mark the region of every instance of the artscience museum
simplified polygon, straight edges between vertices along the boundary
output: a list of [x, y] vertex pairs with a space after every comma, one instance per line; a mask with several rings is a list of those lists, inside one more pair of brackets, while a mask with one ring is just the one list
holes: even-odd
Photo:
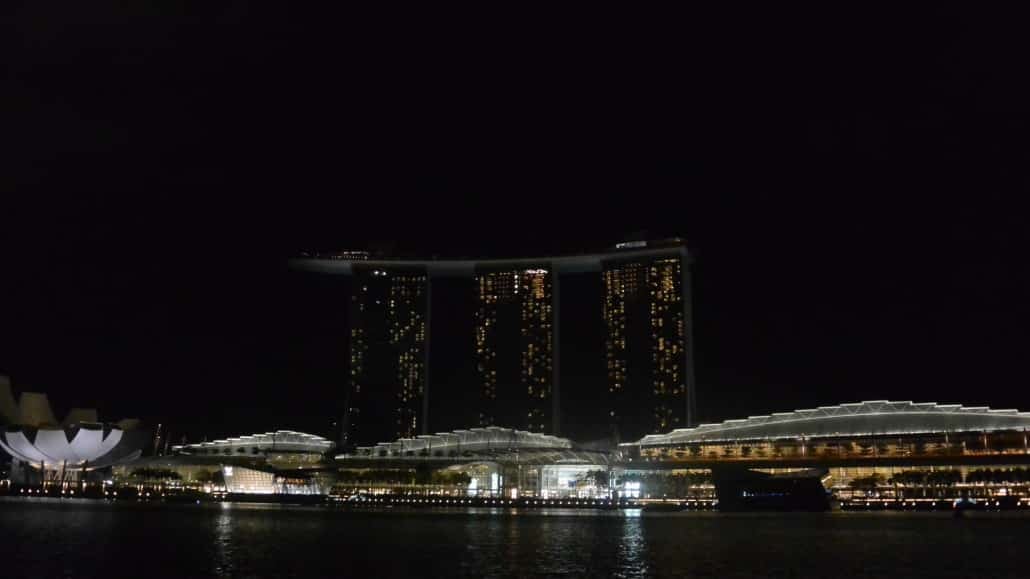
[[139, 457], [149, 436], [136, 419], [124, 419], [117, 422], [101, 422], [96, 409], [72, 409], [62, 421], [57, 421], [46, 393], [22, 392], [16, 404], [9, 379], [0, 376], [0, 447], [13, 458], [11, 479], [20, 478], [26, 481], [39, 478], [40, 482], [81, 480], [87, 472], [131, 461]]

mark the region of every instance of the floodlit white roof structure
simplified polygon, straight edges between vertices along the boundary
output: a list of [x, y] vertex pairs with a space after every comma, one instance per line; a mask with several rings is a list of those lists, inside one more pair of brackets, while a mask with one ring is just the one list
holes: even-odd
[[576, 448], [570, 440], [551, 435], [491, 426], [400, 439], [392, 442], [383, 442], [374, 446], [358, 447], [354, 453], [337, 455], [336, 460], [341, 464], [366, 467], [383, 463], [432, 463], [437, 465], [476, 462], [516, 462], [526, 465], [583, 464], [594, 465], [607, 464], [613, 460], [613, 453]]
[[677, 429], [665, 434], [648, 435], [636, 442], [624, 446], [658, 446], [710, 442], [728, 442], [744, 440], [767, 440], [793, 438], [842, 437], [993, 431], [1030, 428], [1030, 413], [1009, 409], [991, 409], [987, 407], [967, 407], [955, 404], [921, 403], [882, 400], [845, 404], [757, 416], [711, 424], [704, 424], [688, 429]]
[[552, 450], [559, 449], [566, 450], [572, 448], [572, 443], [569, 439], [543, 434], [492, 426], [483, 428], [474, 428], [401, 439], [391, 442], [382, 442], [370, 447], [358, 447], [356, 454], [362, 456], [404, 456], [410, 453], [417, 454], [423, 451], [431, 453], [455, 451], [460, 453], [499, 450], [545, 449]]
[[334, 443], [326, 438], [310, 434], [288, 430], [277, 430], [277, 431], [185, 445], [173, 446], [172, 450], [182, 454], [192, 455], [215, 454], [242, 454], [249, 453], [254, 454], [270, 452], [313, 453], [326, 453], [334, 447]]
[[56, 419], [46, 394], [23, 391], [16, 406], [9, 379], [0, 376], [0, 420], [5, 426], [0, 430], [0, 447], [14, 458], [46, 470], [92, 468], [100, 468], [138, 458], [148, 434], [139, 429], [139, 420], [127, 419], [115, 424], [100, 423], [95, 409], [73, 409], [62, 423]]
[[139, 458], [146, 435], [137, 431], [126, 431], [111, 425], [94, 424], [68, 428], [38, 429], [11, 427], [0, 433], [0, 446], [13, 457], [45, 470], [93, 468], [101, 468]]

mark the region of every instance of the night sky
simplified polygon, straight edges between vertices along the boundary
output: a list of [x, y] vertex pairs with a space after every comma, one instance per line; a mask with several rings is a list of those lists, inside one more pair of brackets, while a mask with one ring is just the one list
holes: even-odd
[[[1030, 322], [1026, 203], [1030, 154], [1024, 36], [1012, 15], [921, 12], [881, 15], [750, 12], [659, 14], [385, 14], [251, 7], [242, 2], [206, 3], [190, 10], [140, 1], [116, 7], [74, 3], [60, 10], [31, 2], [16, 11], [2, 90], [5, 150], [0, 186], [0, 368], [22, 389], [47, 391], [60, 413], [73, 406], [98, 406], [103, 417], [139, 416], [195, 439], [288, 427], [323, 434], [341, 402], [346, 364], [345, 288], [288, 273], [286, 259], [302, 250], [376, 247], [426, 256], [523, 256], [604, 248], [633, 233], [683, 236], [694, 253], [698, 410], [705, 421], [867, 399], [932, 401], [1030, 409], [1027, 356]], [[566, 382], [603, 385], [596, 355], [600, 310], [584, 302], [563, 307]], [[434, 385], [469, 380], [471, 340], [457, 315], [434, 317], [433, 335], [450, 337], [434, 370]], [[575, 281], [589, 296], [591, 280]]]

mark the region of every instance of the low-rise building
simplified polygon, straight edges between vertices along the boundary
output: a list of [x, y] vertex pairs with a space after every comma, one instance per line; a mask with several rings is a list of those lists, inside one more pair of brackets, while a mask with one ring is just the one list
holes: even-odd
[[993, 496], [996, 491], [1030, 497], [1024, 474], [1030, 463], [1028, 436], [1030, 413], [981, 407], [902, 401], [870, 401], [737, 419], [647, 436], [635, 442], [621, 445], [627, 468], [646, 470], [744, 468], [773, 473], [812, 468], [826, 468], [825, 486], [840, 497], [925, 495], [952, 496]]

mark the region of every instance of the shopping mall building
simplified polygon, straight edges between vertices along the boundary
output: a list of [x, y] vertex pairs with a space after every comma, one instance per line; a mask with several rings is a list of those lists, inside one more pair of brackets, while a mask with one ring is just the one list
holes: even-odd
[[440, 494], [450, 496], [501, 497], [512, 499], [522, 497], [559, 498], [571, 497], [590, 498], [608, 495], [608, 476], [619, 452], [579, 448], [570, 440], [550, 435], [497, 427], [484, 427], [408, 438], [357, 448], [355, 452], [334, 457], [338, 473], [337, 489], [345, 493], [394, 494]]
[[942, 496], [993, 496], [996, 492], [1028, 496], [1030, 453], [1027, 430], [1030, 426], [1030, 413], [950, 404], [872, 401], [751, 417], [646, 436], [636, 442], [621, 445], [624, 468], [656, 472], [664, 470], [740, 468], [768, 472], [782, 472], [801, 469], [825, 469], [824, 486], [838, 497], [847, 498], [854, 495], [899, 497], [915, 493]]
[[175, 471], [180, 481], [219, 481], [228, 493], [360, 496], [525, 499], [600, 499], [605, 498], [714, 500], [725, 488], [719, 488], [728, 473], [748, 473], [747, 477], [772, 475], [772, 488], [802, 474], [818, 473], [818, 485], [837, 499], [912, 500], [1003, 497], [1030, 506], [1030, 412], [931, 403], [872, 401], [751, 417], [650, 435], [615, 448], [584, 447], [566, 438], [493, 426], [403, 438], [338, 453], [330, 440], [289, 430], [176, 447], [174, 456], [145, 459], [116, 468], [116, 475], [130, 477], [141, 471], [164, 473]]
[[326, 462], [335, 444], [323, 437], [289, 430], [276, 431], [171, 447], [173, 454], [143, 458], [117, 467], [113, 470], [114, 480], [121, 484], [179, 489], [185, 488], [210, 492], [224, 492], [236, 494], [271, 495], [324, 495], [329, 493], [334, 479], [331, 466]]

